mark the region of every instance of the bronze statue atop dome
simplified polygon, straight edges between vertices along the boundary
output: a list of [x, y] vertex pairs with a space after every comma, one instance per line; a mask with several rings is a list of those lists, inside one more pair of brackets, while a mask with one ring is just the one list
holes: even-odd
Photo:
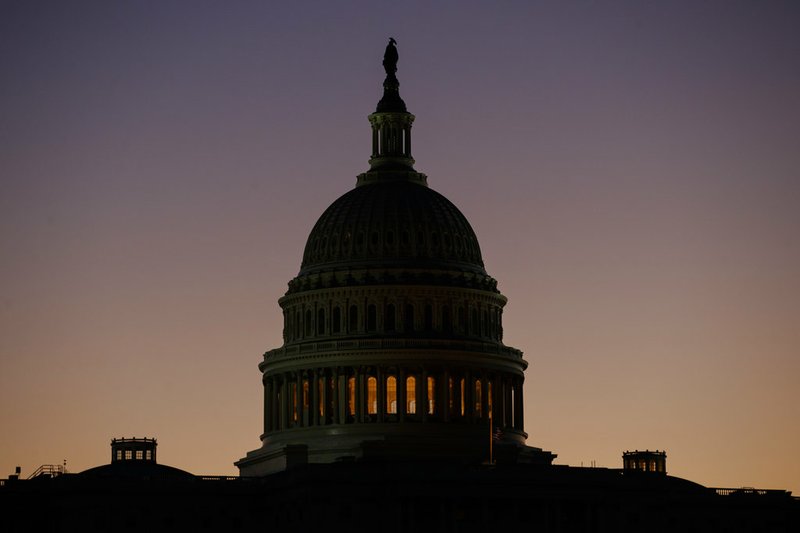
[[384, 55], [383, 63], [387, 76], [392, 76], [397, 72], [398, 53], [395, 39], [390, 37], [389, 42], [387, 45]]

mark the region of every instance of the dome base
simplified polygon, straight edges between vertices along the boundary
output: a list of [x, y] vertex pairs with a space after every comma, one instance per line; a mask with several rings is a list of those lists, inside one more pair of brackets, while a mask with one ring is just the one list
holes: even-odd
[[[330, 463], [350, 461], [389, 461], [418, 462], [435, 461], [439, 463], [480, 464], [489, 460], [489, 445], [490, 437], [487, 426], [474, 424], [455, 425], [449, 424], [433, 424], [417, 425], [413, 428], [390, 424], [371, 424], [357, 427], [337, 428], [309, 428], [285, 431], [265, 438], [263, 447], [252, 451], [235, 463], [240, 470], [240, 476], [263, 476], [311, 463]], [[496, 458], [505, 462], [536, 462], [550, 464], [556, 455], [524, 445], [526, 433], [508, 431], [494, 445], [499, 453]]]

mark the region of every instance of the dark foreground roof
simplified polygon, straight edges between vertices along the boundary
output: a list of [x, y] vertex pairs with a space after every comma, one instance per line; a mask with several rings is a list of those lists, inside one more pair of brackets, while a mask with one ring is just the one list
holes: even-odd
[[204, 531], [244, 531], [309, 530], [402, 532], [409, 531], [496, 531], [509, 528], [521, 531], [593, 532], [616, 531], [723, 531], [800, 532], [800, 502], [785, 491], [753, 492], [725, 495], [683, 479], [663, 475], [598, 468], [546, 467], [531, 465], [463, 466], [428, 463], [381, 463], [353, 462], [321, 465], [309, 465], [262, 478], [182, 476], [114, 477], [81, 474], [60, 476], [52, 479], [8, 482], [0, 490], [0, 512], [3, 518], [3, 531]]

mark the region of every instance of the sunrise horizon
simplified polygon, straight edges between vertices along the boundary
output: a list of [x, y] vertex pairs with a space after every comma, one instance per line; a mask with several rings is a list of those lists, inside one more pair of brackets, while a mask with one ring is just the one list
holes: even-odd
[[313, 226], [328, 206], [353, 189], [374, 158], [370, 120], [384, 88], [381, 61], [389, 37], [397, 42], [399, 87], [414, 121], [414, 167], [470, 221], [486, 271], [508, 301], [503, 310], [502, 343], [525, 354], [524, 425], [528, 444], [557, 454], [554, 464], [621, 469], [623, 451], [665, 450], [668, 474], [709, 487], [783, 489], [800, 495], [800, 386], [800, 244], [800, 183], [799, 36], [800, 9], [790, 4], [725, 3], [654, 5], [511, 4], [501, 11], [477, 2], [444, 8], [412, 3], [406, 8], [360, 4], [341, 10], [316, 1], [278, 8], [251, 1], [225, 8], [214, 3], [154, 5], [85, 3], [83, 10], [54, 2], [38, 9], [22, 3], [8, 4], [0, 21], [0, 62], [7, 81], [0, 87], [2, 206], [0, 389], [0, 478], [21, 467], [23, 479], [43, 464], [64, 464], [73, 473], [109, 463], [111, 438], [157, 438], [159, 462], [199, 475], [238, 476], [234, 462], [259, 445], [265, 401], [259, 366], [264, 353], [285, 343], [282, 309], [277, 305], [298, 273]]

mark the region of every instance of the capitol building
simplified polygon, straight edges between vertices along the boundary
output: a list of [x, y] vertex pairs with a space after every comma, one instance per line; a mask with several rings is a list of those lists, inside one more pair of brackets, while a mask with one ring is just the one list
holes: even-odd
[[300, 270], [279, 302], [284, 316], [283, 346], [266, 352], [260, 367], [264, 389], [264, 423], [261, 447], [237, 462], [242, 475], [265, 475], [297, 464], [372, 459], [436, 460], [476, 463], [498, 459], [550, 464], [555, 455], [525, 445], [523, 387], [526, 362], [521, 351], [503, 344], [503, 308], [507, 300], [485, 269], [476, 235], [465, 216], [445, 197], [429, 187], [426, 175], [415, 170], [411, 149], [413, 117], [400, 95], [396, 73], [397, 49], [392, 39], [385, 50], [383, 95], [369, 119], [372, 131], [369, 170], [357, 177], [356, 187], [336, 200], [320, 215], [307, 240]]

